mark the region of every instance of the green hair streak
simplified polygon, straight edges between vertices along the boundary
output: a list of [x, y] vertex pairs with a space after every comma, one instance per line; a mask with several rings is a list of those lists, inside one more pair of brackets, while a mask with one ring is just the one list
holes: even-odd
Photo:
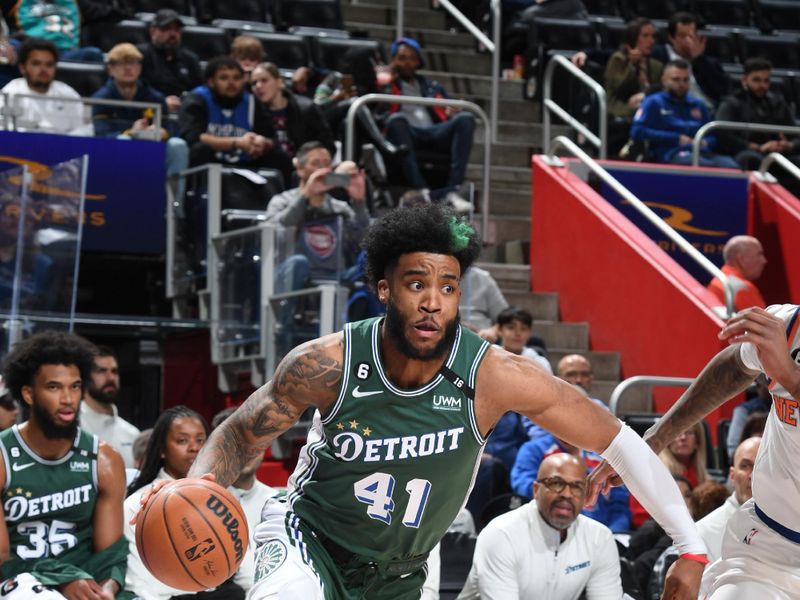
[[451, 249], [454, 253], [464, 249], [469, 245], [470, 239], [475, 233], [471, 225], [465, 221], [455, 217], [451, 217], [449, 226], [451, 237]]

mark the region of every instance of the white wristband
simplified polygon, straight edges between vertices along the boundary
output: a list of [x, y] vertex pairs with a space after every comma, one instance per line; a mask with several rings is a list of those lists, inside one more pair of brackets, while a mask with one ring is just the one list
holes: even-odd
[[669, 471], [647, 444], [629, 427], [623, 424], [620, 431], [602, 455], [618, 473], [630, 491], [672, 539], [681, 554], [706, 554], [707, 551], [688, 510], [681, 494]]

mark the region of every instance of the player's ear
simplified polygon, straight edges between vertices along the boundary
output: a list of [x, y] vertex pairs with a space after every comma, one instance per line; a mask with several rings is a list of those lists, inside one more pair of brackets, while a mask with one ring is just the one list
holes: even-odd
[[378, 281], [376, 288], [379, 301], [384, 304], [388, 303], [390, 296], [389, 284], [387, 279], [382, 279]]
[[27, 405], [31, 406], [33, 402], [32, 397], [32, 386], [28, 385], [24, 385], [26, 386], [22, 386], [20, 392], [23, 399]]

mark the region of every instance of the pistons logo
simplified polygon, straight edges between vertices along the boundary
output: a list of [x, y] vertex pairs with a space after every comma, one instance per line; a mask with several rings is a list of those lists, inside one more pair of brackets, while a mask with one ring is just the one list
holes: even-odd
[[330, 257], [335, 252], [337, 243], [336, 234], [333, 228], [323, 224], [307, 226], [303, 231], [304, 243], [315, 255], [323, 259]]

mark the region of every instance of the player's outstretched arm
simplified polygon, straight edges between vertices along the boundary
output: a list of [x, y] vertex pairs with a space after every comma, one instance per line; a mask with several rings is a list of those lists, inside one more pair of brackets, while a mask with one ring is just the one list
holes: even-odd
[[199, 454], [189, 472], [189, 478], [212, 473], [218, 483], [226, 488], [235, 481], [248, 461], [256, 455], [263, 455], [266, 448], [274, 439], [293, 425], [308, 407], [313, 406], [323, 409], [335, 401], [338, 394], [342, 373], [342, 348], [343, 338], [341, 334], [334, 334], [304, 344], [296, 348], [280, 362], [276, 370], [273, 379], [254, 392], [237, 411], [213, 432]]

